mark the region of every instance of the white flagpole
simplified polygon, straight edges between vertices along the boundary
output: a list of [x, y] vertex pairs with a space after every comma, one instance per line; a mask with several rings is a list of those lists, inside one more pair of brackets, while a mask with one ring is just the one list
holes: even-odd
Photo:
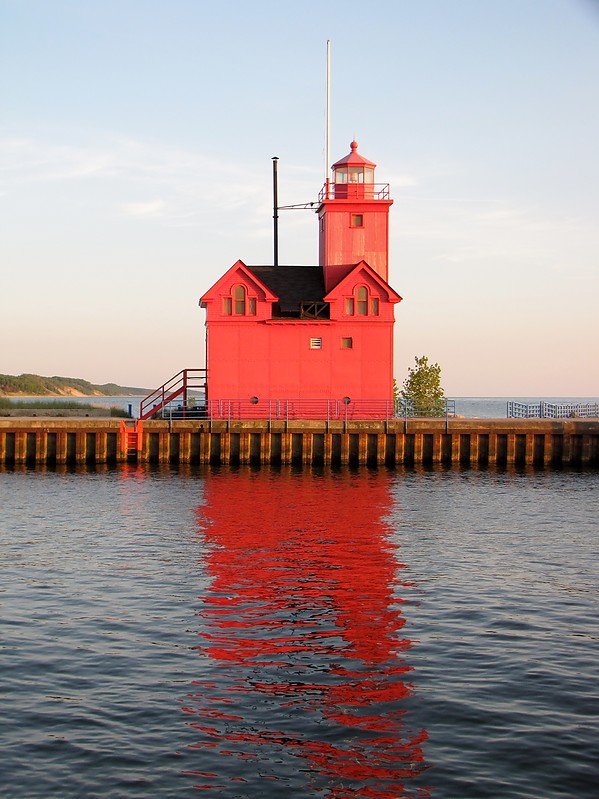
[[326, 196], [328, 199], [329, 191], [328, 193], [330, 169], [330, 154], [329, 150], [330, 144], [330, 40], [327, 40], [326, 80], [326, 121], [325, 144], [325, 174]]

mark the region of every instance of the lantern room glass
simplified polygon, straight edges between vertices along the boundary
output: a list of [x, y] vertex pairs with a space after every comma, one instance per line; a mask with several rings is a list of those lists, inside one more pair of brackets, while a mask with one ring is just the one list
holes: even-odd
[[371, 167], [357, 166], [344, 167], [337, 167], [334, 171], [334, 182], [339, 184], [374, 183], [374, 169]]

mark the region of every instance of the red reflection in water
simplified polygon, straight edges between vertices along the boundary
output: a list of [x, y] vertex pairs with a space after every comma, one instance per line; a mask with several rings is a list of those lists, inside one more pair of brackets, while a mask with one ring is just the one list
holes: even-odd
[[[429, 796], [429, 789], [406, 786], [425, 769], [422, 747], [426, 732], [407, 733], [402, 701], [414, 691], [404, 679], [410, 667], [402, 660], [411, 643], [402, 636], [401, 597], [412, 585], [400, 579], [402, 569], [382, 518], [390, 511], [388, 475], [324, 475], [240, 471], [211, 474], [206, 481], [206, 503], [198, 512], [205, 543], [204, 567], [212, 580], [199, 613], [201, 643], [197, 650], [208, 659], [210, 678], [197, 681], [184, 709], [197, 718], [190, 725], [203, 736], [194, 747], [225, 755], [250, 764], [239, 768], [235, 779], [246, 781], [256, 774], [256, 759], [261, 762], [260, 778], [291, 779], [288, 770], [305, 771], [313, 789], [330, 798]], [[196, 786], [212, 790], [224, 788], [222, 774], [212, 782]], [[273, 763], [271, 774], [263, 765], [265, 754]]]

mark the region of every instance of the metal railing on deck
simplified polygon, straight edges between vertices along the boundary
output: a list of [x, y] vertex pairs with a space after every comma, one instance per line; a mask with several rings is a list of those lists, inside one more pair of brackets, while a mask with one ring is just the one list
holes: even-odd
[[599, 417], [599, 403], [552, 403], [545, 401], [541, 401], [538, 403], [528, 404], [515, 401], [507, 401], [507, 418], [578, 418]]
[[455, 400], [444, 399], [441, 408], [438, 404], [434, 407], [429, 405], [409, 406], [396, 400], [353, 400], [349, 398], [339, 399], [259, 399], [255, 397], [248, 399], [225, 399], [204, 401], [203, 397], [192, 398], [191, 402], [184, 402], [182, 396], [178, 395], [171, 401], [163, 403], [157, 415], [170, 419], [195, 418], [230, 421], [245, 419], [262, 419], [270, 421], [316, 420], [335, 421], [381, 420], [386, 421], [399, 418], [433, 417], [449, 419], [455, 417]]
[[397, 409], [396, 416], [406, 419], [411, 418], [453, 418], [456, 414], [456, 404], [454, 399], [443, 398], [443, 399], [432, 404], [426, 403], [410, 403], [400, 399], [397, 402]]
[[207, 417], [214, 419], [232, 420], [239, 419], [260, 419], [289, 421], [294, 420], [338, 420], [345, 421], [359, 419], [389, 419], [395, 417], [395, 406], [393, 400], [360, 400], [350, 401], [331, 399], [316, 400], [296, 399], [268, 399], [260, 400], [254, 399], [228, 399], [209, 401], [206, 406]]

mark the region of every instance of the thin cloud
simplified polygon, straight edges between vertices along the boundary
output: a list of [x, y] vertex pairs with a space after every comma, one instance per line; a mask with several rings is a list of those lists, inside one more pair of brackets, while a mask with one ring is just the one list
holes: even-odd
[[201, 184], [204, 192], [208, 180], [212, 191], [218, 193], [223, 182], [227, 182], [228, 188], [234, 174], [237, 178], [235, 189], [242, 191], [250, 174], [241, 165], [203, 157], [193, 152], [129, 139], [115, 138], [85, 146], [70, 144], [55, 144], [30, 138], [18, 139], [0, 136], [0, 168], [8, 185], [12, 182], [27, 180], [36, 181], [81, 179], [91, 177], [124, 177], [141, 182], [163, 180], [180, 185]]
[[124, 215], [135, 217], [154, 217], [161, 216], [164, 212], [166, 208], [166, 203], [161, 200], [153, 200], [153, 201], [130, 203], [126, 203], [121, 206]]
[[76, 191], [84, 204], [87, 192], [91, 203], [90, 183], [102, 182], [102, 189], [109, 197], [112, 191], [115, 215], [133, 218], [153, 218], [170, 225], [184, 225], [200, 216], [208, 220], [226, 208], [228, 212], [254, 205], [263, 180], [244, 164], [207, 158], [192, 151], [141, 141], [116, 137], [87, 145], [55, 143], [37, 139], [0, 136], [0, 173], [5, 194], [22, 192], [25, 185], [37, 184], [62, 186], [69, 192]]
[[50, 145], [30, 139], [12, 139], [0, 138], [0, 168], [6, 185], [27, 182], [61, 181], [93, 176], [116, 174], [114, 160], [110, 152], [93, 150], [67, 145]]

